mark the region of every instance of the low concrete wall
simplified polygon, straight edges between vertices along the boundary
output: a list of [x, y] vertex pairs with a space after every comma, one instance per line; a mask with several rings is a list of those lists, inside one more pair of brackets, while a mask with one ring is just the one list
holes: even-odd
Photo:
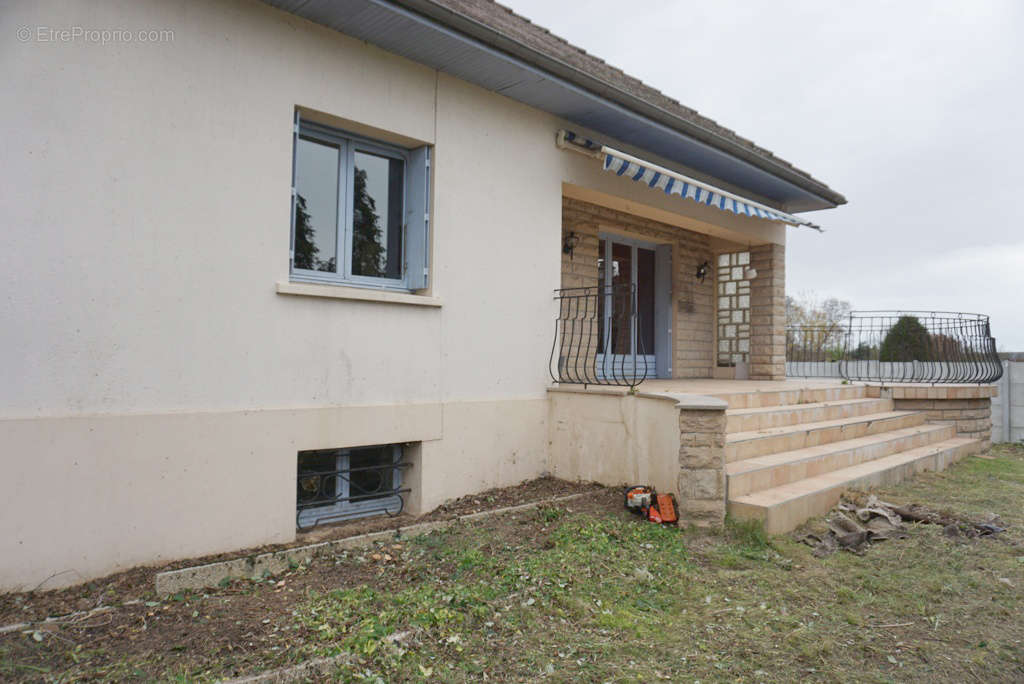
[[672, 428], [679, 422], [676, 402], [663, 395], [653, 397], [632, 395], [611, 389], [607, 391], [553, 388], [549, 392], [549, 429], [551, 472], [556, 477], [568, 480], [594, 481], [611, 486], [638, 484], [650, 484], [660, 491], [674, 492], [677, 486], [679, 443], [679, 431]]
[[563, 479], [596, 481], [609, 486], [648, 484], [660, 491], [676, 493], [680, 506], [681, 524], [718, 525], [724, 520], [725, 508], [724, 440], [726, 403], [720, 399], [690, 395], [630, 393], [616, 389], [551, 388], [549, 392], [549, 431], [552, 475]]
[[998, 389], [998, 395], [992, 399], [992, 442], [1015, 442], [1024, 441], [1024, 361], [1007, 361], [1003, 361], [1004, 376], [995, 384]]

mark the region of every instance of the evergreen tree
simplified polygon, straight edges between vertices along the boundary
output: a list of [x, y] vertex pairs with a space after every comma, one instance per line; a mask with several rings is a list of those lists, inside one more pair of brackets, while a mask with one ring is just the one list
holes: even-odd
[[880, 361], [888, 362], [930, 361], [931, 357], [929, 345], [929, 334], [927, 330], [917, 317], [908, 315], [900, 317], [886, 335], [880, 347], [879, 356]]

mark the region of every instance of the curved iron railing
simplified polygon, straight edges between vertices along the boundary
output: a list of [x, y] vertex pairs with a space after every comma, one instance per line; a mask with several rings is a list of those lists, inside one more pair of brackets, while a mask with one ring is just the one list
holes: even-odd
[[624, 285], [556, 289], [555, 298], [560, 304], [549, 363], [549, 372], [555, 382], [572, 384], [626, 386], [634, 388], [656, 370], [644, 350], [649, 344], [643, 339], [637, 307], [636, 286]]
[[794, 326], [786, 329], [787, 375], [810, 377], [840, 377], [847, 380], [883, 383], [943, 383], [982, 384], [994, 382], [1002, 376], [1003, 370], [990, 329], [989, 317], [983, 314], [925, 311], [856, 311], [842, 322], [824, 326]]

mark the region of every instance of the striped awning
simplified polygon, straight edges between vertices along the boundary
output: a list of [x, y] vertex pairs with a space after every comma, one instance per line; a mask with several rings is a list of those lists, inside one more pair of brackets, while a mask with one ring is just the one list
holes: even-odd
[[805, 219], [789, 214], [689, 177], [601, 144], [568, 131], [562, 131], [559, 138], [569, 145], [595, 157], [599, 155], [603, 162], [603, 169], [665, 193], [739, 215], [808, 227], [821, 231], [820, 227]]

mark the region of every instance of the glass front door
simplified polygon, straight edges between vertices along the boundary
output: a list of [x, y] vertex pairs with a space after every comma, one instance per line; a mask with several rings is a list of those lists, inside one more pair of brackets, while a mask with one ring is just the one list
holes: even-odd
[[655, 275], [657, 258], [654, 245], [622, 238], [607, 236], [599, 241], [599, 291], [602, 295], [598, 300], [598, 372], [610, 374], [612, 368], [629, 372], [635, 368], [651, 377], [656, 377], [655, 307], [656, 283]]

